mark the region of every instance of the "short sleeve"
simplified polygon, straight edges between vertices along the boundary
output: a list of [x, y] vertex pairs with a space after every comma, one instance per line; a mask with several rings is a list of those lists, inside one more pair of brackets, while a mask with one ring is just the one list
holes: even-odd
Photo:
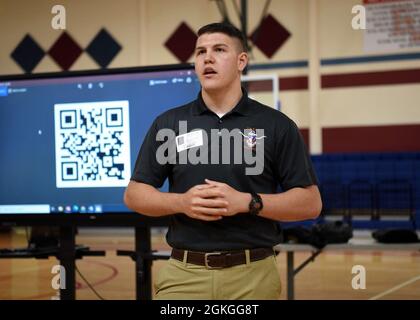
[[150, 127], [146, 135], [137, 157], [131, 180], [151, 185], [157, 188], [161, 187], [168, 176], [170, 168], [170, 164], [160, 164], [156, 158], [156, 154], [159, 147], [162, 142], [157, 140], [157, 134], [159, 130], [158, 121], [158, 117]]
[[280, 185], [283, 191], [296, 187], [305, 187], [319, 183], [315, 173], [305, 144], [301, 134], [296, 124], [292, 120], [288, 119], [289, 123], [288, 127], [280, 137], [278, 137], [276, 148], [276, 170]]

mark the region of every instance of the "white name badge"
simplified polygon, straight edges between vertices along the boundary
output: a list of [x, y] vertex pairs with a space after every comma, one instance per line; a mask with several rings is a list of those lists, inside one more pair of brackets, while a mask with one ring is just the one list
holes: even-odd
[[194, 131], [184, 134], [177, 136], [175, 140], [176, 141], [177, 151], [180, 152], [186, 150], [190, 148], [202, 146], [203, 144], [203, 137], [202, 130], [198, 130], [200, 131]]

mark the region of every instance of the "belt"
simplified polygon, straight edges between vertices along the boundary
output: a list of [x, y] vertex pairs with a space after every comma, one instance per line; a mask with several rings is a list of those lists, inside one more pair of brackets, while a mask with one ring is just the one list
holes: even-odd
[[[239, 251], [217, 252], [210, 252], [206, 253], [202, 252], [187, 251], [187, 263], [204, 266], [209, 269], [217, 269], [226, 268], [242, 264], [246, 264], [246, 257], [245, 250], [241, 250]], [[261, 260], [275, 254], [273, 248], [258, 248], [256, 249], [249, 249], [250, 255], [250, 262]], [[179, 261], [183, 261], [184, 255], [185, 250], [177, 249], [174, 248], [171, 253], [171, 257]]]

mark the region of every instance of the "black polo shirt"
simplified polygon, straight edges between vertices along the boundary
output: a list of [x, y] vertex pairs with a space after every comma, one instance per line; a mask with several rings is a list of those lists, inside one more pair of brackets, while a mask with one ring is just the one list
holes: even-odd
[[[169, 110], [157, 117], [148, 132], [141, 147], [131, 179], [160, 188], [168, 177], [169, 183], [169, 192], [184, 193], [194, 186], [205, 183], [204, 178], [226, 183], [238, 191], [247, 192], [251, 190], [258, 193], [271, 194], [278, 192], [278, 187], [285, 191], [294, 187], [304, 187], [318, 183], [301, 135], [295, 123], [284, 114], [249, 98], [243, 88], [243, 96], [235, 107], [221, 118], [206, 107], [200, 92], [197, 99], [183, 106]], [[171, 215], [171, 221], [167, 235], [167, 242], [171, 247], [196, 251], [232, 250], [274, 246], [281, 241], [280, 228], [276, 221], [246, 213], [242, 213], [210, 222], [193, 219], [182, 213]], [[223, 162], [222, 139], [213, 134], [223, 129], [231, 130], [238, 129], [243, 133], [251, 128], [256, 132], [260, 129], [264, 129], [263, 137], [253, 141], [260, 144], [263, 140], [263, 156], [258, 159], [262, 173], [255, 175], [245, 175], [245, 170], [256, 166], [256, 164], [236, 163], [233, 154], [234, 142], [230, 146], [230, 163]], [[162, 129], [172, 129], [177, 137], [180, 132], [180, 121], [187, 125], [187, 132], [203, 130], [209, 139], [204, 139], [201, 147], [196, 146], [179, 152], [175, 149], [175, 138], [168, 136], [166, 140], [158, 141], [157, 134]], [[203, 150], [208, 154], [208, 161], [191, 163], [180, 160], [181, 154], [188, 155], [189, 151], [200, 155]], [[165, 154], [173, 160], [163, 164], [155, 155], [164, 144], [174, 147]], [[243, 146], [252, 152], [247, 135], [243, 135]], [[219, 148], [219, 162], [213, 160], [210, 155]], [[176, 153], [176, 159], [169, 156]]]

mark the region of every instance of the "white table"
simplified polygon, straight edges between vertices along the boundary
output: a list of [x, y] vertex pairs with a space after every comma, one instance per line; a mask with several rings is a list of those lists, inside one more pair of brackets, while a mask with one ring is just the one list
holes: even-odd
[[[344, 244], [330, 244], [321, 249], [320, 249], [308, 244], [279, 244], [274, 247], [276, 252], [286, 252], [287, 256], [287, 300], [294, 300], [294, 278], [308, 263], [313, 262], [316, 257], [323, 252], [328, 251], [368, 250], [389, 251], [389, 250], [408, 251], [420, 251], [420, 243], [398, 244], [389, 244], [379, 243], [369, 236], [367, 238], [366, 234], [362, 234], [362, 236], [357, 236], [349, 240], [349, 242]], [[308, 251], [312, 252], [309, 258], [296, 268], [294, 266], [294, 252], [306, 252]]]

